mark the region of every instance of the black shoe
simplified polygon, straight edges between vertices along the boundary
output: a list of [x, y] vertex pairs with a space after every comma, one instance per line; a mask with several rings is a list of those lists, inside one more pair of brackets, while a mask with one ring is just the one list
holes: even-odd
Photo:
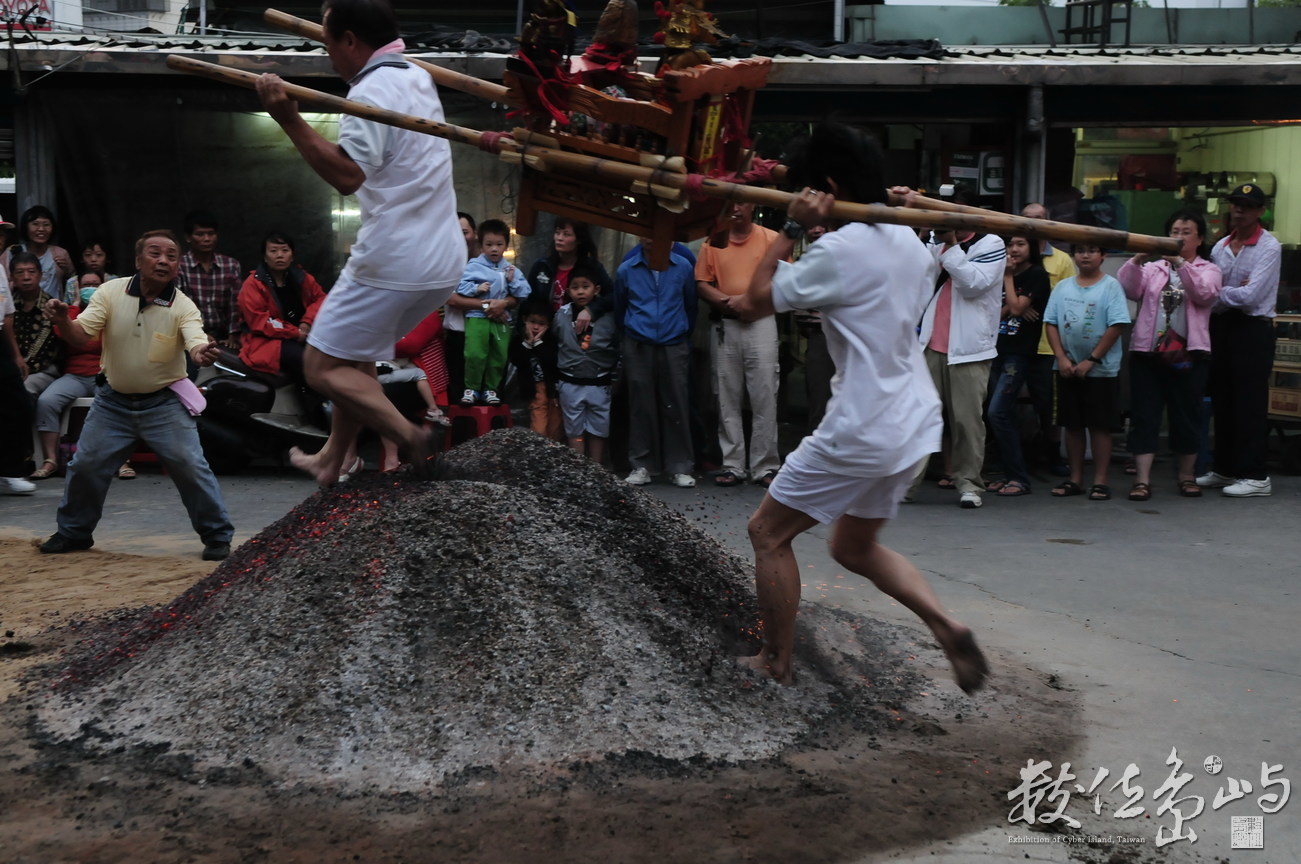
[[202, 555], [203, 560], [213, 561], [224, 560], [229, 556], [231, 549], [229, 542], [214, 541], [206, 543]]
[[77, 551], [84, 551], [95, 545], [93, 539], [72, 539], [56, 532], [40, 545], [40, 552], [47, 554], [59, 554]]

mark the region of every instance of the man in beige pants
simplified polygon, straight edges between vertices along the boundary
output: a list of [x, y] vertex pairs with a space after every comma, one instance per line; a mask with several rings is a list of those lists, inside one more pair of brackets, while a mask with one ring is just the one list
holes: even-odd
[[[780, 466], [777, 441], [776, 400], [779, 376], [777, 328], [772, 314], [750, 321], [741, 321], [729, 307], [730, 300], [746, 293], [756, 269], [778, 234], [753, 222], [753, 204], [735, 202], [729, 205], [726, 248], [704, 244], [696, 264], [697, 293], [709, 303], [714, 334], [711, 348], [719, 405], [719, 434], [723, 468], [715, 477], [716, 486], [736, 486], [748, 476], [766, 488], [775, 477]], [[748, 461], [741, 412], [747, 394], [752, 412], [752, 427]]]

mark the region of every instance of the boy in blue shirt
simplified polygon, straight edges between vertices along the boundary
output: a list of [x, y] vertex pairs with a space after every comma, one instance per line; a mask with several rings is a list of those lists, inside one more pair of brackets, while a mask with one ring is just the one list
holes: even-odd
[[1050, 298], [1044, 314], [1044, 325], [1058, 372], [1057, 424], [1065, 428], [1070, 478], [1053, 489], [1056, 498], [1083, 494], [1082, 484], [1087, 429], [1091, 438], [1094, 461], [1094, 480], [1089, 492], [1090, 501], [1110, 499], [1107, 475], [1112, 449], [1112, 428], [1117, 417], [1119, 390], [1117, 378], [1122, 360], [1121, 327], [1131, 322], [1121, 283], [1101, 271], [1103, 252], [1098, 246], [1077, 244], [1071, 248], [1078, 275], [1060, 280]]
[[464, 405], [472, 405], [479, 401], [489, 405], [499, 405], [501, 400], [495, 391], [502, 378], [507, 360], [511, 326], [509, 321], [497, 321], [487, 317], [491, 300], [528, 297], [531, 292], [530, 284], [514, 265], [503, 260], [510, 241], [510, 229], [503, 221], [492, 219], [479, 224], [478, 233], [482, 254], [468, 262], [457, 289], [457, 294], [482, 300], [482, 308], [467, 310], [465, 321], [465, 355], [464, 392], [459, 402]]

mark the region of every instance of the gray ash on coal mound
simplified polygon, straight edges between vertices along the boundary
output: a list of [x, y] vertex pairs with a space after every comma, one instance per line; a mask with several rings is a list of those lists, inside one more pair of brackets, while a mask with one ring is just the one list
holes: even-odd
[[547, 772], [573, 763], [614, 757], [699, 764], [765, 759], [843, 722], [865, 732], [890, 726], [886, 712], [917, 690], [917, 678], [902, 671], [893, 629], [812, 605], [801, 613], [800, 686], [787, 689], [737, 668], [732, 656], [755, 648], [752, 565], [725, 550], [664, 504], [567, 449], [522, 430], [501, 430], [465, 444], [445, 456], [436, 483], [395, 482], [378, 476], [317, 494], [243, 546], [207, 578], [169, 605], [100, 627], [60, 664], [47, 697], [38, 701], [36, 727], [44, 738], [98, 750], [163, 749], [209, 767], [254, 765], [272, 779], [357, 790], [421, 788], [481, 773]]

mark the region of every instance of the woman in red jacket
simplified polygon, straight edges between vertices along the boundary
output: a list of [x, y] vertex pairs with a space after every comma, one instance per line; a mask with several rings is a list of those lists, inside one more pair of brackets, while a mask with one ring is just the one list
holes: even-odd
[[252, 369], [270, 374], [286, 374], [305, 387], [303, 358], [307, 336], [326, 293], [313, 277], [293, 261], [293, 241], [285, 233], [273, 231], [263, 240], [264, 261], [243, 283], [237, 300], [247, 328], [240, 350], [240, 360]]

